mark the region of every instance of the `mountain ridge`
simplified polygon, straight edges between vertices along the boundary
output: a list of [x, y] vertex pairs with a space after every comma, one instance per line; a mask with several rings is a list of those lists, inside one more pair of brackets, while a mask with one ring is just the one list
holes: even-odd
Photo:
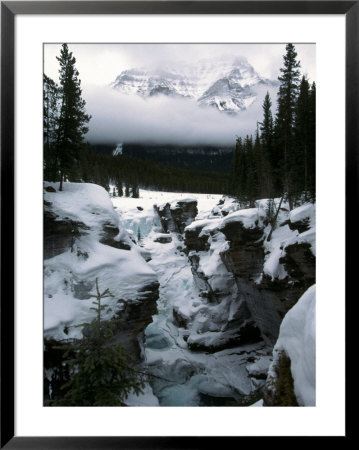
[[264, 86], [273, 87], [279, 83], [275, 80], [270, 80], [260, 76], [245, 58], [230, 57], [214, 60], [200, 60], [195, 65], [183, 64], [172, 65], [168, 63], [161, 67], [148, 67], [127, 69], [121, 72], [111, 86], [118, 91], [127, 95], [138, 95], [144, 98], [148, 98], [159, 95], [181, 98], [186, 98], [194, 100], [202, 107], [214, 107], [221, 111], [232, 114], [248, 109], [258, 96], [258, 90]]

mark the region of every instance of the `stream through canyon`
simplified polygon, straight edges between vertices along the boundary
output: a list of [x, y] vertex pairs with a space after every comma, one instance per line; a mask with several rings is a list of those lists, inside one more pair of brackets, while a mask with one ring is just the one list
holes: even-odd
[[[237, 404], [247, 398], [263, 381], [255, 377], [255, 368], [260, 373], [269, 365], [271, 348], [261, 341], [239, 346], [230, 346], [214, 352], [195, 350], [190, 349], [187, 342], [190, 334], [201, 333], [201, 325], [208, 321], [206, 304], [210, 303], [196, 284], [192, 271], [191, 262], [186, 251], [183, 233], [169, 231], [165, 234], [154, 206], [175, 200], [187, 200], [184, 194], [171, 194], [177, 196], [169, 199], [165, 193], [148, 192], [146, 198], [112, 198], [113, 202], [124, 227], [141, 247], [144, 256], [156, 274], [160, 285], [157, 312], [153, 317], [153, 321], [146, 327], [143, 351], [144, 360], [143, 369], [150, 374], [151, 390], [146, 389], [146, 395], [132, 399], [133, 404], [149, 405], [158, 404], [162, 406], [229, 406]], [[198, 194], [194, 196], [197, 201], [198, 213], [196, 220], [215, 218], [211, 213], [222, 196], [216, 195]], [[223, 269], [217, 261], [219, 273]], [[216, 334], [217, 327], [212, 330]], [[188, 320], [181, 320], [184, 316]], [[264, 367], [260, 371], [260, 364]]]

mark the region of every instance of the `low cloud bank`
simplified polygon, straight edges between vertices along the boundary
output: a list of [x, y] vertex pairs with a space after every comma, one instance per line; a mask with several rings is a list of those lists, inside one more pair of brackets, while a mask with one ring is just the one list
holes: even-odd
[[[121, 94], [110, 87], [85, 89], [83, 95], [86, 100], [86, 111], [93, 116], [89, 125], [90, 129], [86, 137], [91, 143], [107, 143], [111, 144], [120, 142], [135, 143], [153, 143], [194, 145], [198, 144], [207, 145], [233, 145], [237, 136], [242, 136], [255, 133], [257, 121], [261, 121], [263, 117], [262, 106], [265, 94], [269, 89], [273, 104], [275, 104], [277, 89], [266, 86], [261, 89], [256, 100], [248, 109], [234, 116], [222, 113], [211, 107], [201, 107], [193, 100], [160, 96], [144, 99], [138, 96], [129, 96]], [[276, 110], [273, 108], [273, 116]]]

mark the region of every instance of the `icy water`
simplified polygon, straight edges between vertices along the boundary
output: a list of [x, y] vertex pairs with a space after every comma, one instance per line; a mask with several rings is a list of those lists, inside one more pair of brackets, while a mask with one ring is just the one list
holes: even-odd
[[[151, 374], [151, 383], [152, 393], [147, 393], [148, 405], [153, 405], [153, 395], [157, 398], [159, 406], [230, 406], [253, 389], [246, 367], [248, 363], [248, 356], [252, 354], [265, 354], [265, 350], [261, 344], [256, 344], [238, 348], [225, 350], [211, 354], [203, 352], [194, 352], [188, 349], [186, 342], [190, 332], [197, 331], [183, 328], [173, 317], [173, 308], [181, 303], [181, 310], [187, 309], [192, 310], [200, 306], [204, 299], [200, 297], [192, 275], [190, 262], [183, 251], [184, 245], [181, 236], [175, 233], [170, 234], [172, 241], [168, 243], [158, 243], [155, 239], [162, 235], [159, 221], [153, 210], [153, 204], [160, 204], [179, 198], [198, 197], [199, 218], [208, 217], [212, 208], [217, 204], [220, 196], [212, 195], [157, 193], [142, 190], [140, 199], [114, 198], [113, 202], [126, 229], [138, 239], [143, 250], [149, 253], [151, 258], [149, 264], [157, 274], [160, 285], [158, 312], [153, 318], [153, 322], [145, 329], [145, 370]], [[140, 405], [147, 405], [145, 396]]]

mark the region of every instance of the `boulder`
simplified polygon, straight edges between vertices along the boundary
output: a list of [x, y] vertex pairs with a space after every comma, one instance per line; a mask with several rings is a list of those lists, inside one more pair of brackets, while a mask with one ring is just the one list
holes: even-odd
[[164, 244], [172, 242], [172, 237], [169, 235], [164, 234], [155, 238], [154, 241], [155, 242], [159, 243]]

